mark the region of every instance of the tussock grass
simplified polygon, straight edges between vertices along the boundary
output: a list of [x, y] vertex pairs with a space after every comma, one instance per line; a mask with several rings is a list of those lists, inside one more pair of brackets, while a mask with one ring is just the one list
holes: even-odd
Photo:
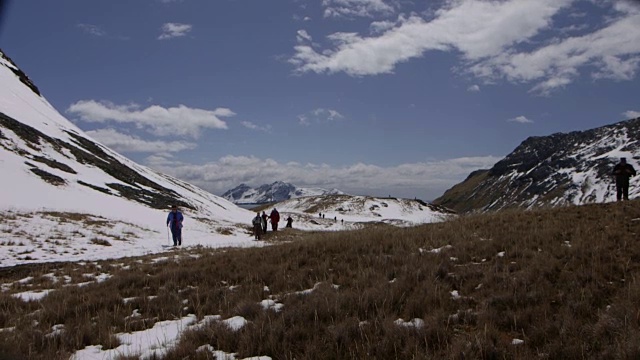
[[[468, 216], [442, 223], [401, 229], [381, 224], [354, 232], [306, 233], [294, 230], [268, 234], [273, 246], [264, 248], [215, 250], [199, 248], [169, 253], [165, 261], [154, 260], [159, 255], [92, 263], [44, 264], [0, 269], [0, 283], [9, 284], [0, 295], [0, 328], [14, 327], [0, 336], [0, 358], [67, 359], [77, 349], [99, 344], [108, 349], [118, 346], [117, 333], [148, 329], [158, 322], [194, 314], [200, 319], [208, 315], [241, 316], [250, 322], [236, 332], [221, 322], [212, 322], [200, 329], [184, 333], [178, 345], [167, 353], [166, 359], [207, 359], [206, 353], [196, 353], [196, 348], [207, 344], [216, 349], [236, 353], [237, 358], [262, 355], [283, 359], [640, 359], [640, 201], [529, 211], [511, 210], [493, 214]], [[39, 301], [25, 302], [10, 295], [35, 289], [58, 289]], [[111, 279], [82, 286], [71, 285], [87, 282], [86, 274], [112, 273]], [[284, 308], [263, 310], [261, 300], [273, 299]], [[63, 334], [51, 336], [53, 326], [64, 324]], [[68, 275], [67, 281], [52, 282], [50, 273], [60, 279]], [[32, 281], [15, 283], [30, 275]], [[523, 344], [512, 345], [514, 339], [524, 340]]]

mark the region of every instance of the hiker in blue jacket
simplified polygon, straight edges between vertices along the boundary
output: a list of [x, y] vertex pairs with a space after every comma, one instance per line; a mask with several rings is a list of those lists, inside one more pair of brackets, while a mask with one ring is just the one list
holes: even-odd
[[181, 233], [183, 218], [184, 220], [182, 213], [178, 210], [176, 205], [174, 205], [170, 208], [172, 209], [167, 218], [167, 226], [170, 226], [173, 238], [173, 242], [174, 246], [181, 245], [182, 239]]

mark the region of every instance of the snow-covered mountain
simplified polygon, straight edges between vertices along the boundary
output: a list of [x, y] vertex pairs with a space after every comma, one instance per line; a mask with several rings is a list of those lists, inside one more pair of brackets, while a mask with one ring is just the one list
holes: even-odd
[[4, 53], [0, 52], [0, 190], [0, 214], [4, 220], [0, 223], [0, 267], [26, 261], [53, 261], [67, 258], [86, 259], [137, 255], [161, 250], [161, 244], [167, 244], [166, 218], [169, 206], [173, 204], [180, 206], [186, 218], [184, 240], [185, 245], [200, 244], [210, 246], [241, 246], [251, 243], [245, 229], [253, 214], [224, 199], [182, 181], [159, 173], [131, 161], [97, 142], [65, 118], [48, 103], [34, 84]]
[[[91, 138], [57, 111], [46, 101], [35, 84], [0, 50], [0, 181], [0, 267], [33, 262], [96, 260], [163, 252], [170, 241], [166, 221], [169, 205], [178, 204], [184, 214], [183, 246], [231, 247], [264, 246], [262, 241], [253, 241], [249, 225], [254, 214], [221, 197], [216, 196], [185, 182], [149, 169], [122, 156]], [[384, 199], [343, 195], [340, 191], [298, 187], [280, 182], [252, 189], [244, 184], [227, 193], [238, 203], [268, 203], [286, 200], [278, 204], [283, 222], [290, 215], [294, 220], [294, 228], [301, 230], [343, 230], [361, 227], [363, 222], [383, 222], [403, 226], [444, 220], [449, 215], [428, 204], [416, 200]], [[320, 218], [317, 212], [322, 212], [326, 217]]]
[[[615, 182], [611, 174], [613, 168], [622, 156], [640, 173], [640, 117], [589, 130], [555, 134], [541, 137], [530, 137], [523, 142], [511, 153], [488, 170], [480, 170], [472, 173], [466, 180], [446, 191], [444, 195], [434, 201], [434, 204], [442, 205], [460, 212], [479, 212], [518, 207], [529, 208], [547, 206], [557, 206], [615, 201]], [[630, 198], [636, 198], [640, 193], [640, 177], [636, 176], [630, 180]]]
[[366, 196], [343, 195], [331, 195], [309, 196], [290, 199], [273, 205], [280, 212], [282, 220], [292, 213], [294, 221], [314, 223], [328, 230], [344, 228], [344, 224], [349, 224], [351, 228], [356, 228], [363, 223], [376, 222], [382, 222], [398, 226], [406, 226], [443, 221], [450, 217], [455, 215], [447, 209], [417, 200], [397, 198], [378, 198]]
[[254, 189], [245, 184], [242, 184], [232, 189], [225, 192], [222, 197], [236, 204], [261, 204], [278, 202], [294, 198], [309, 196], [345, 194], [337, 189], [328, 190], [319, 188], [304, 188], [280, 181], [277, 181], [271, 184], [264, 184]]

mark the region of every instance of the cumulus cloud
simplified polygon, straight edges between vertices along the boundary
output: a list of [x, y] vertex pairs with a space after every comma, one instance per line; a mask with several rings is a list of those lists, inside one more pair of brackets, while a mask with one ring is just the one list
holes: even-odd
[[72, 104], [66, 111], [76, 116], [83, 121], [100, 123], [112, 121], [119, 123], [132, 123], [138, 128], [143, 129], [159, 136], [189, 136], [197, 139], [203, 129], [227, 129], [227, 123], [219, 118], [234, 116], [234, 112], [226, 108], [219, 108], [212, 111], [202, 109], [192, 108], [182, 105], [166, 108], [157, 105], [153, 105], [143, 109], [138, 104], [118, 105], [108, 102], [100, 102], [93, 100], [82, 100]]
[[201, 165], [179, 163], [163, 157], [146, 158], [148, 165], [162, 172], [172, 175], [199, 186], [215, 194], [220, 194], [242, 183], [255, 186], [279, 180], [283, 180], [304, 187], [336, 188], [354, 195], [395, 196], [402, 197], [427, 196], [426, 200], [430, 200], [442, 194], [446, 189], [463, 180], [474, 170], [491, 168], [500, 158], [492, 156], [478, 157], [467, 157], [438, 161], [429, 161], [386, 167], [361, 163], [340, 167], [335, 167], [323, 164], [280, 163], [272, 159], [266, 159], [250, 156], [226, 156], [217, 161]]
[[312, 122], [319, 123], [324, 123], [332, 121], [336, 121], [344, 119], [344, 115], [337, 111], [332, 109], [318, 108], [304, 114], [298, 115], [298, 121], [300, 125], [309, 126]]
[[90, 24], [81, 23], [77, 24], [77, 27], [83, 31], [89, 34], [100, 37], [108, 35], [107, 34], [105, 30], [104, 30], [99, 26], [91, 24]]
[[634, 111], [630, 110], [623, 113], [623, 116], [625, 116], [625, 119], [631, 119], [640, 118], [640, 111]]
[[323, 0], [322, 5], [324, 8], [324, 17], [371, 17], [379, 15], [386, 15], [393, 14], [395, 11], [393, 7], [382, 0]]
[[517, 116], [517, 117], [506, 120], [509, 122], [515, 122], [523, 124], [528, 123], [533, 123], [533, 121], [524, 116]]
[[467, 88], [467, 91], [472, 92], [479, 92], [480, 90], [480, 89], [479, 85], [475, 84], [470, 86]]
[[100, 129], [85, 132], [90, 136], [97, 140], [101, 143], [117, 152], [125, 153], [130, 152], [139, 153], [175, 152], [179, 152], [185, 150], [193, 149], [198, 146], [194, 143], [179, 141], [173, 141], [169, 142], [163, 141], [150, 141], [126, 134], [121, 133], [113, 129]]
[[532, 83], [531, 92], [544, 95], [573, 82], [583, 72], [590, 72], [594, 79], [609, 78], [619, 80], [627, 80], [635, 78], [640, 60], [640, 8], [628, 2], [608, 2], [600, 5], [610, 7], [612, 15], [602, 21], [603, 25], [585, 32], [579, 36], [571, 36], [561, 31], [552, 39], [543, 42], [538, 36], [552, 29], [554, 16], [572, 7], [574, 0], [531, 0], [485, 1], [461, 0], [447, 2], [429, 18], [413, 14], [407, 17], [400, 16], [393, 27], [368, 37], [357, 33], [335, 33], [327, 36], [328, 44], [323, 50], [303, 44], [296, 45], [289, 61], [298, 73], [330, 73], [344, 72], [352, 76], [364, 76], [392, 73], [399, 64], [422, 56], [431, 51], [459, 52], [463, 70], [484, 81], [491, 82], [502, 79], [514, 83]]
[[159, 40], [164, 40], [169, 39], [186, 36], [192, 29], [192, 25], [188, 24], [174, 23], [166, 23], [161, 28], [162, 32], [158, 39]]

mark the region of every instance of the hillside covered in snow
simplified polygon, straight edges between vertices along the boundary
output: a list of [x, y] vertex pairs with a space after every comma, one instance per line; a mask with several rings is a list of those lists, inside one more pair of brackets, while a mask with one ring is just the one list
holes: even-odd
[[258, 204], [273, 203], [296, 198], [309, 196], [345, 194], [339, 190], [335, 189], [328, 190], [320, 188], [314, 188], [298, 187], [292, 184], [280, 181], [277, 181], [271, 184], [264, 184], [256, 188], [253, 188], [245, 184], [240, 185], [223, 193], [222, 197], [236, 204]]
[[169, 206], [175, 204], [179, 206], [185, 215], [185, 245], [246, 246], [251, 245], [244, 226], [250, 221], [252, 214], [228, 201], [182, 181], [159, 173], [133, 162], [95, 141], [60, 114], [41, 95], [37, 87], [4, 53], [0, 52], [0, 165], [2, 172], [0, 179], [0, 212], [4, 220], [0, 225], [0, 267], [28, 261], [54, 261], [62, 259], [83, 259], [117, 257], [161, 251], [167, 243], [166, 218]]
[[[530, 208], [548, 206], [576, 205], [616, 201], [615, 179], [612, 175], [613, 168], [623, 156], [636, 170], [640, 172], [640, 117], [589, 130], [567, 133], [558, 133], [547, 136], [531, 137], [522, 142], [515, 150], [488, 170], [475, 171], [463, 182], [454, 186], [433, 202], [460, 212], [480, 212], [511, 208]], [[634, 198], [640, 195], [640, 177], [636, 176], [630, 179], [629, 197]]]
[[[265, 242], [252, 240], [249, 224], [255, 213], [241, 208], [227, 199], [216, 196], [181, 180], [162, 174], [132, 161], [94, 140], [53, 108], [42, 95], [34, 83], [4, 53], [0, 52], [0, 163], [2, 170], [0, 181], [0, 214], [4, 220], [0, 225], [0, 267], [36, 262], [92, 260], [142, 255], [166, 251], [170, 243], [166, 220], [170, 205], [178, 205], [184, 214], [183, 246], [230, 247], [264, 246]], [[226, 197], [239, 203], [272, 203], [280, 210], [283, 228], [289, 215], [294, 219], [294, 228], [301, 230], [343, 230], [359, 228], [368, 222], [380, 222], [402, 226], [407, 226], [444, 220], [451, 215], [431, 205], [415, 200], [389, 198], [385, 199], [344, 195], [340, 191], [297, 187], [281, 181], [254, 189], [242, 186], [228, 192]]]
[[292, 199], [281, 202], [275, 205], [281, 214], [285, 214], [284, 219], [289, 214], [293, 214], [304, 221], [321, 225], [328, 230], [335, 229], [343, 229], [348, 223], [350, 228], [356, 228], [365, 223], [379, 222], [399, 226], [408, 226], [443, 221], [455, 215], [446, 209], [417, 200], [397, 198], [378, 198], [366, 196], [338, 195], [324, 195], [322, 196], [311, 196]]

